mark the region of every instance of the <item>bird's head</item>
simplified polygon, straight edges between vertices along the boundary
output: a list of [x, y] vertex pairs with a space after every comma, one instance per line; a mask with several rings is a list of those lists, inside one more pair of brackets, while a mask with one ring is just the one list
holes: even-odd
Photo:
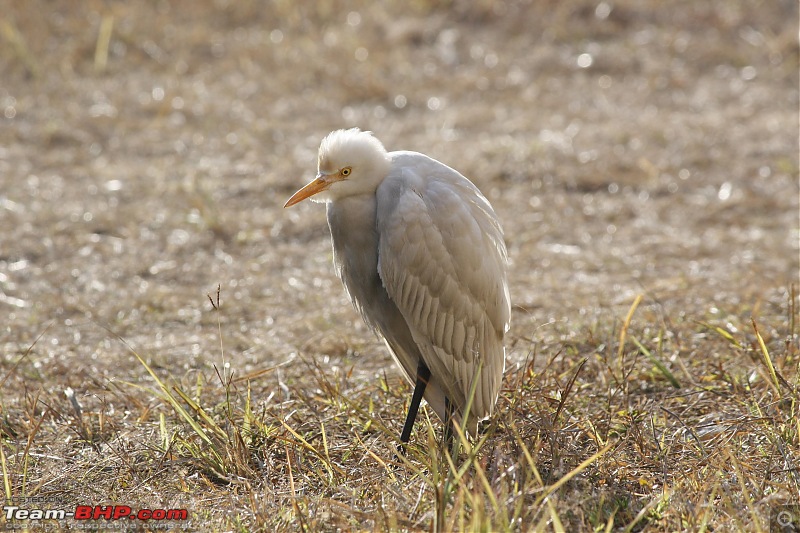
[[286, 203], [284, 207], [289, 207], [309, 197], [314, 201], [328, 202], [347, 196], [374, 193], [380, 183], [388, 175], [390, 164], [390, 157], [380, 141], [369, 132], [362, 131], [356, 128], [345, 130], [337, 130], [327, 135], [320, 144], [318, 159], [318, 169], [316, 178], [295, 193]]

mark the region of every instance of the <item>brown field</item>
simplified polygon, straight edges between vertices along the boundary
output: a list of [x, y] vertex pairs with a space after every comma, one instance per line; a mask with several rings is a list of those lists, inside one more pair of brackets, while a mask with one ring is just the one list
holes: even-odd
[[[190, 520], [167, 523], [177, 530], [260, 531], [285, 530], [766, 531], [783, 505], [800, 503], [800, 371], [798, 152], [798, 2], [709, 1], [304, 2], [133, 2], [3, 1], [0, 7], [0, 473], [5, 500], [26, 509], [105, 505], [188, 510]], [[315, 171], [317, 143], [333, 128], [372, 129], [389, 149], [420, 150], [462, 171], [484, 191], [503, 221], [509, 252], [513, 310], [506, 379], [495, 416], [453, 463], [438, 447], [442, 425], [424, 408], [406, 461], [394, 453], [410, 392], [380, 341], [361, 323], [334, 274], [323, 206], [305, 203], [286, 211], [281, 206]], [[0, 528], [67, 530], [87, 524], [73, 520], [29, 522], [3, 513]], [[143, 532], [168, 524], [133, 520], [118, 524]]]

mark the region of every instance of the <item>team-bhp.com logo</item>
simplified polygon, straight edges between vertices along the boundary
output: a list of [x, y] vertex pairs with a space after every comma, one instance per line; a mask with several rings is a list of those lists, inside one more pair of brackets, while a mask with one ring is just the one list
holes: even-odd
[[135, 510], [131, 507], [123, 505], [111, 506], [94, 506], [82, 505], [76, 506], [74, 511], [63, 509], [26, 509], [16, 505], [4, 505], [3, 511], [7, 521], [16, 520], [62, 520], [71, 519], [80, 521], [111, 520], [120, 520], [124, 519], [146, 521], [181, 521], [188, 520], [188, 509], [143, 509]]

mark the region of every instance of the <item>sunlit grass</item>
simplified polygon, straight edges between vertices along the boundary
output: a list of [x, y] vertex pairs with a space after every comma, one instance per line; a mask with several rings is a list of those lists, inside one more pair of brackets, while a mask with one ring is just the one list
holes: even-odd
[[[788, 315], [781, 323], [752, 322], [754, 335], [686, 319], [669, 332], [647, 325], [646, 296], [636, 298], [620, 322], [591, 324], [587, 336], [574, 338], [569, 346], [532, 346], [525, 362], [507, 371], [496, 414], [472, 440], [457, 428], [455, 448], [442, 448], [440, 423], [427, 408], [423, 409], [406, 454], [398, 454], [399, 427], [411, 389], [395, 377], [371, 383], [354, 383], [348, 372], [332, 374], [314, 359], [301, 358], [297, 363], [305, 368], [276, 402], [267, 400], [261, 380], [277, 370], [265, 368], [240, 377], [229, 359], [222, 320], [216, 321], [219, 361], [209, 376], [187, 381], [155, 367], [149, 358], [128, 347], [148, 380], [119, 383], [120, 394], [132, 404], [148, 407], [127, 421], [106, 413], [107, 425], [134, 436], [123, 450], [140, 458], [132, 479], [144, 471], [164, 494], [186, 493], [195, 516], [216, 528], [242, 530], [357, 528], [391, 529], [568, 531], [581, 529], [638, 531], [647, 526], [662, 530], [754, 527], [767, 531], [770, 502], [792, 502], [800, 496], [798, 469], [798, 332], [789, 330], [795, 322]], [[0, 448], [5, 499], [45, 492], [48, 483], [30, 483], [39, 467], [42, 442], [54, 438], [47, 411], [33, 415], [22, 449], [6, 441]], [[74, 444], [105, 448], [109, 429], [100, 429], [100, 415], [71, 397]], [[237, 502], [235, 514], [218, 512], [227, 502]], [[212, 301], [214, 314], [224, 313], [218, 294]], [[764, 329], [780, 332], [786, 341], [762, 335]], [[100, 483], [91, 470], [80, 473]], [[177, 467], [183, 476], [164, 475]], [[616, 338], [619, 344], [599, 341]]]
[[[579, 348], [588, 358], [570, 365], [559, 349], [539, 371], [532, 360], [506, 374], [497, 414], [475, 439], [469, 441], [457, 427], [458, 448], [442, 449], [441, 424], [424, 409], [406, 455], [396, 453], [407, 387], [392, 379], [388, 389], [350, 386], [346, 378], [333, 380], [320, 366], [308, 361], [306, 377], [289, 409], [269, 407], [256, 414], [251, 381], [238, 381], [231, 369], [191, 391], [182, 387], [177, 379], [159, 374], [140, 354], [133, 352], [155, 386], [131, 388], [160, 401], [156, 462], [182, 461], [218, 495], [235, 489], [251, 504], [248, 512], [220, 520], [222, 527], [319, 529], [329, 527], [394, 529], [555, 531], [581, 529], [637, 531], [649, 524], [660, 529], [707, 528], [714, 524], [767, 528], [768, 507], [759, 501], [774, 498], [790, 501], [800, 495], [795, 451], [798, 445], [796, 388], [797, 374], [797, 332], [790, 332], [782, 367], [768, 370], [773, 359], [762, 336], [751, 341], [715, 327], [713, 336], [696, 335], [699, 340], [690, 350], [713, 350], [724, 355], [707, 361], [689, 361], [684, 369], [693, 385], [678, 383], [663, 356], [674, 348], [662, 330], [654, 340], [661, 357], [630, 358], [651, 351], [636, 339], [630, 349], [625, 340], [647, 337], [634, 312], [643, 299], [637, 297], [616, 333], [622, 348], [590, 343]], [[721, 373], [718, 361], [734, 362], [747, 352], [761, 357], [763, 372], [753, 366], [745, 375]], [[609, 350], [625, 358], [610, 366], [596, 355]], [[614, 392], [621, 378], [627, 380], [625, 391]], [[12, 491], [11, 477], [6, 474], [7, 491]], [[785, 401], [777, 392], [785, 388]]]

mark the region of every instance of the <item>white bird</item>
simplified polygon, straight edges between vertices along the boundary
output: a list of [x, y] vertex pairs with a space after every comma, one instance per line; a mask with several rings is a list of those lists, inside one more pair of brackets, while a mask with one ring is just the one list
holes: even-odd
[[[506, 269], [507, 255], [501, 225], [490, 203], [474, 184], [451, 167], [420, 153], [405, 151], [386, 152], [381, 142], [370, 133], [356, 128], [331, 132], [320, 144], [317, 177], [294, 194], [285, 204], [286, 208], [308, 198], [327, 203], [327, 218], [331, 233], [335, 267], [352, 302], [364, 319], [383, 339], [408, 380], [415, 387], [400, 440], [408, 443], [422, 395], [444, 423], [447, 436], [453, 420], [474, 436], [479, 421], [493, 414], [505, 365], [504, 335], [509, 326], [510, 308]], [[470, 398], [471, 402], [466, 422], [462, 419]]]

